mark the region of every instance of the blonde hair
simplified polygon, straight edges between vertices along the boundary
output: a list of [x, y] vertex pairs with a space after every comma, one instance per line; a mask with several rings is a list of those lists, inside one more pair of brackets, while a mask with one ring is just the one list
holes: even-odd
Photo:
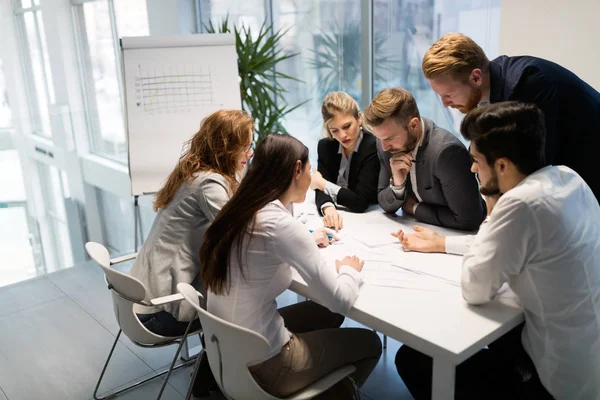
[[357, 102], [348, 93], [341, 91], [337, 91], [335, 92], [331, 92], [326, 95], [321, 106], [321, 113], [324, 124], [323, 124], [327, 137], [332, 138], [330, 131], [329, 133], [328, 125], [335, 116], [335, 113], [351, 114], [357, 121], [361, 116], [360, 108]]
[[441, 76], [449, 76], [463, 81], [467, 80], [473, 70], [477, 68], [483, 70], [488, 67], [489, 61], [481, 47], [466, 35], [459, 33], [448, 33], [437, 40], [424, 56], [422, 63], [422, 69], [424, 74], [427, 79], [432, 79]]
[[232, 190], [237, 186], [236, 175], [237, 170], [236, 157], [252, 144], [251, 132], [255, 129], [253, 119], [245, 112], [241, 110], [219, 110], [205, 118], [201, 123], [199, 131], [189, 140], [184, 145], [184, 151], [175, 168], [170, 174], [164, 186], [158, 191], [154, 204], [155, 211], [161, 208], [166, 208], [175, 195], [180, 186], [188, 179], [192, 178], [200, 171], [211, 171], [224, 175]]
[[406, 127], [412, 118], [420, 118], [420, 114], [415, 100], [410, 92], [402, 88], [393, 88], [380, 91], [365, 110], [364, 116], [366, 125], [371, 127], [380, 125], [388, 118], [392, 118], [401, 126]]

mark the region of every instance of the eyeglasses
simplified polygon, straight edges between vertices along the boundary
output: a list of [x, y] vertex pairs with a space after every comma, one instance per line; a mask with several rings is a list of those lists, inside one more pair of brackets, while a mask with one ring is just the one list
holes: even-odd
[[249, 153], [250, 151], [254, 152], [255, 148], [255, 144], [253, 141], [251, 144], [247, 146], [244, 150], [245, 153]]

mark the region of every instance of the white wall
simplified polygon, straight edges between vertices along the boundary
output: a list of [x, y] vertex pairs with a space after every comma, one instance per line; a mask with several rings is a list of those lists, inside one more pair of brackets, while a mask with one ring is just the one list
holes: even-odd
[[596, 89], [600, 91], [600, 45], [598, 41], [600, 34], [600, 0], [502, 0], [501, 5], [500, 32], [500, 43], [499, 48], [500, 54], [513, 55], [531, 55], [549, 59], [571, 70]]

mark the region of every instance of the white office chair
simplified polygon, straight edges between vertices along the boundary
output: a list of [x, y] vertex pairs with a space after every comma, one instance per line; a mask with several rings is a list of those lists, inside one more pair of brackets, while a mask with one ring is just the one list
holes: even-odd
[[[211, 369], [223, 394], [230, 399], [241, 400], [281, 400], [264, 391], [256, 382], [247, 367], [258, 360], [265, 360], [269, 351], [268, 341], [261, 335], [223, 320], [209, 313], [200, 306], [199, 297], [201, 296], [190, 284], [180, 283], [177, 287], [178, 292], [196, 309], [203, 328], [205, 339], [205, 348]], [[353, 365], [349, 365], [332, 372], [313, 384], [286, 398], [296, 400], [310, 399], [324, 392], [357, 370]], [[198, 369], [197, 365], [185, 400], [190, 399], [191, 389]], [[360, 393], [353, 379], [356, 399], [360, 399]]]
[[[160, 376], [167, 374], [157, 398], [160, 399], [172, 371], [192, 363], [193, 359], [174, 368], [175, 362], [188, 335], [199, 334], [198, 330], [190, 332], [191, 322], [184, 335], [177, 337], [167, 337], [158, 335], [146, 329], [137, 316], [135, 311], [137, 305], [148, 306], [153, 306], [175, 302], [182, 301], [183, 297], [179, 294], [153, 299], [149, 302], [145, 302], [146, 290], [144, 284], [132, 276], [115, 270], [110, 266], [136, 258], [137, 253], [111, 260], [107, 249], [100, 244], [93, 242], [88, 242], [85, 246], [88, 255], [103, 269], [108, 289], [111, 290], [115, 315], [120, 328], [101, 373], [94, 391], [93, 398], [97, 400], [102, 400], [113, 397], [125, 391], [136, 387]], [[157, 374], [99, 398], [97, 393], [104, 375], [121, 333], [125, 334], [134, 344], [144, 348], [161, 347], [178, 344], [178, 348], [168, 369]]]

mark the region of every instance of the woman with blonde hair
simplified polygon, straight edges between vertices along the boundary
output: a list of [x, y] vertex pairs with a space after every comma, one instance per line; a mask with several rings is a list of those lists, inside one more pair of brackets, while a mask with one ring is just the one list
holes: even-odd
[[322, 104], [321, 112], [327, 137], [318, 142], [318, 167], [312, 176], [311, 187], [315, 192], [315, 200], [318, 210], [323, 216], [324, 225], [336, 229], [342, 228], [343, 223], [342, 218], [337, 211], [337, 206], [342, 206], [353, 212], [364, 212], [370, 204], [377, 204], [377, 188], [380, 163], [377, 155], [376, 138], [363, 127], [362, 115], [356, 101], [347, 93], [339, 91], [327, 94]]

